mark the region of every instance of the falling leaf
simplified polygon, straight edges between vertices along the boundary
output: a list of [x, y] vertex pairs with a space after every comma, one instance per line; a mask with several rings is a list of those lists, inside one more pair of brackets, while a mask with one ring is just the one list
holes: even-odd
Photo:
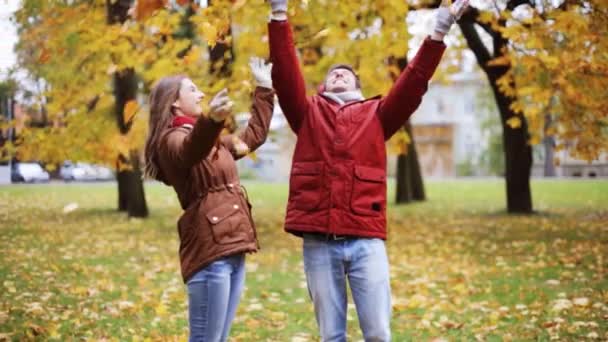
[[64, 214], [66, 214], [70, 213], [74, 211], [79, 207], [78, 203], [73, 202], [64, 206], [63, 211]]
[[130, 123], [139, 110], [139, 106], [136, 100], [130, 100], [125, 104], [124, 108], [124, 112], [123, 117], [125, 125], [126, 124]]

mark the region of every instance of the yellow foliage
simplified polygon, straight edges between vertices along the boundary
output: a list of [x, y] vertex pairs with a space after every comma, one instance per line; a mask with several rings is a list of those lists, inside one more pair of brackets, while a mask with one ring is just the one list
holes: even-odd
[[512, 117], [506, 121], [507, 125], [513, 129], [516, 129], [521, 127], [522, 123], [520, 118], [516, 116]]
[[[606, 24], [606, 15], [602, 12], [606, 4], [604, 0], [588, 1], [588, 10], [583, 10], [575, 5], [569, 5], [559, 9], [547, 5], [543, 14], [532, 9], [530, 19], [520, 22], [514, 21], [499, 31], [509, 39], [510, 47], [507, 55], [513, 65], [508, 77], [504, 77], [498, 81], [499, 89], [509, 96], [517, 98], [511, 109], [524, 115], [527, 121], [532, 143], [538, 142], [541, 137], [546, 134], [568, 143], [574, 155], [590, 160], [596, 159], [601, 152], [608, 152], [608, 131], [605, 124], [608, 113], [608, 107], [604, 106], [608, 81], [608, 40], [598, 38], [608, 36], [608, 28]], [[552, 124], [560, 129], [551, 128], [545, 132], [545, 119], [551, 117]]]
[[508, 56], [509, 55], [502, 55], [502, 56], [495, 58], [489, 62], [488, 61], [488, 66], [506, 66], [510, 65], [510, 60]]
[[405, 129], [400, 129], [390, 139], [387, 144], [388, 149], [391, 154], [399, 155], [403, 155], [407, 154], [408, 150], [408, 146], [411, 142], [411, 138]]
[[[130, 133], [119, 139], [116, 121], [112, 119], [113, 97], [110, 77], [121, 70], [133, 68], [147, 91], [154, 82], [167, 75], [184, 73], [211, 95], [225, 86], [236, 101], [236, 111], [247, 110], [252, 84], [247, 62], [251, 55], [268, 56], [267, 16], [270, 10], [265, 0], [214, 1], [211, 7], [199, 9], [189, 19], [197, 35], [192, 39], [182, 39], [173, 34], [181, 29], [184, 11], [168, 10], [166, 0], [137, 0], [132, 18], [121, 25], [107, 26], [105, 0], [68, 4], [25, 0], [15, 19], [20, 29], [18, 52], [20, 65], [48, 85], [43, 94], [48, 117], [55, 128], [24, 133], [20, 153], [26, 155], [39, 154], [41, 160], [84, 159], [111, 163], [116, 154], [141, 147], [146, 131], [145, 116], [134, 114], [147, 111], [136, 102], [128, 102], [122, 120], [134, 122]], [[509, 49], [490, 62], [491, 66], [510, 66], [509, 71], [497, 81], [498, 90], [515, 99], [512, 109], [526, 118], [532, 136], [544, 134], [544, 119], [549, 114], [558, 129], [551, 131], [558, 140], [572, 141], [577, 152], [591, 158], [608, 149], [607, 135], [608, 110], [605, 104], [605, 92], [608, 86], [608, 29], [602, 9], [606, 0], [591, 0], [587, 11], [575, 6], [557, 10], [548, 5], [542, 15], [532, 8], [530, 19], [516, 20], [510, 11], [496, 12], [482, 11], [479, 20], [498, 29], [509, 42]], [[351, 63], [360, 74], [364, 95], [385, 94], [400, 71], [396, 65], [387, 62], [388, 57], [401, 58], [407, 56], [409, 36], [404, 21], [409, 9], [408, 3], [401, 0], [328, 1], [324, 0], [291, 1], [289, 9], [299, 52], [305, 65], [303, 69], [309, 92], [315, 92], [330, 65], [339, 62]], [[234, 53], [229, 76], [211, 74], [208, 49], [219, 43], [228, 44]], [[409, 138], [405, 132], [397, 134], [394, 152], [403, 153]], [[511, 118], [510, 127], [521, 127], [521, 118]], [[449, 50], [449, 58], [459, 58], [457, 50]], [[499, 26], [500, 20], [509, 21], [509, 25]], [[95, 108], [88, 107], [97, 98]], [[179, 0], [182, 7], [189, 1]]]

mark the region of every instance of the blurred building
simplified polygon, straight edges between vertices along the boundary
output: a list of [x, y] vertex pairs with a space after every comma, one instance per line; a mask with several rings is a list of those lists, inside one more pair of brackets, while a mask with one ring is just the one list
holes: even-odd
[[[269, 135], [265, 143], [254, 153], [244, 158], [240, 159], [237, 163], [239, 170], [240, 177], [243, 179], [251, 178], [267, 181], [286, 182], [289, 178], [292, 158], [296, 140], [296, 136], [291, 130], [281, 109], [275, 99], [274, 113], [270, 125], [270, 130]], [[245, 128], [250, 115], [249, 113], [242, 113], [236, 116], [237, 125], [241, 129]]]
[[480, 113], [483, 109], [478, 107], [480, 93], [488, 83], [478, 73], [464, 72], [453, 75], [447, 84], [432, 82], [419, 107], [410, 119], [412, 124], [414, 137], [422, 172], [425, 177], [451, 177], [457, 175], [457, 164], [478, 160], [485, 147], [480, 121]]

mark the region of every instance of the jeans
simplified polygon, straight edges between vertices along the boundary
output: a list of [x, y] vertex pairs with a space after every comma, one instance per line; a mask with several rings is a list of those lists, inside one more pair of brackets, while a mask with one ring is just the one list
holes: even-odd
[[244, 284], [245, 274], [245, 254], [236, 254], [215, 261], [195, 274], [187, 283], [189, 302], [189, 312], [190, 342], [211, 342], [226, 341], [234, 318]]
[[348, 281], [365, 341], [390, 341], [391, 337], [390, 327], [391, 301], [388, 260], [384, 241], [380, 239], [368, 239], [364, 238], [326, 241], [305, 233], [303, 243], [304, 263], [309, 293], [312, 299], [322, 341], [346, 341], [346, 328], [347, 300], [346, 281]]

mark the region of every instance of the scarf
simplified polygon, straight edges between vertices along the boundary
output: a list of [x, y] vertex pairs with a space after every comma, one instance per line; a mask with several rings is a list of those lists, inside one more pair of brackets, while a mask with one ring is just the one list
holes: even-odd
[[180, 115], [179, 116], [175, 115], [172, 122], [172, 127], [177, 127], [185, 125], [190, 125], [192, 129], [196, 121], [196, 119], [192, 117], [188, 116]]
[[348, 91], [337, 93], [327, 92], [323, 92], [322, 95], [332, 100], [341, 105], [343, 105], [349, 102], [356, 101], [365, 100], [360, 90], [356, 90], [354, 91]]

